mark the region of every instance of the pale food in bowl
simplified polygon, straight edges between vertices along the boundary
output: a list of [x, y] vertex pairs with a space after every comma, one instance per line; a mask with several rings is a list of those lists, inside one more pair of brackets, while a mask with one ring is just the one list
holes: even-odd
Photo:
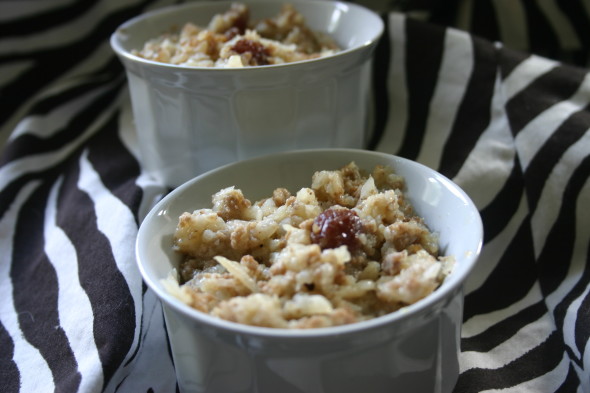
[[328, 56], [338, 52], [339, 48], [335, 41], [327, 34], [311, 30], [305, 23], [305, 19], [291, 3], [285, 3], [278, 14], [270, 18], [251, 21], [249, 7], [242, 3], [233, 3], [228, 10], [214, 16], [206, 26], [200, 26], [188, 21], [178, 32], [176, 28], [146, 42], [140, 50], [131, 51], [133, 54], [148, 60], [183, 66], [233, 68], [282, 64]]
[[174, 236], [174, 249], [184, 257], [177, 271], [164, 283], [171, 294], [196, 309], [226, 320], [257, 326], [281, 328], [315, 328], [348, 324], [384, 315], [416, 302], [432, 293], [452, 270], [454, 257], [439, 255], [438, 235], [431, 232], [423, 218], [418, 216], [404, 194], [405, 182], [391, 167], [379, 165], [367, 173], [352, 162], [339, 169], [315, 171], [308, 186], [295, 191], [277, 187], [268, 197], [252, 203], [240, 190], [232, 186], [213, 193], [211, 206], [181, 214]]
[[[210, 392], [351, 392], [430, 391], [451, 392], [459, 374], [458, 356], [463, 307], [462, 284], [474, 267], [481, 250], [483, 236], [481, 219], [477, 210], [467, 195], [449, 179], [418, 163], [387, 154], [353, 149], [319, 149], [280, 153], [234, 163], [208, 172], [178, 187], [154, 207], [141, 224], [136, 245], [138, 266], [147, 285], [161, 299], [178, 380], [181, 391]], [[310, 174], [320, 171], [337, 171], [353, 162], [361, 168], [389, 167], [404, 180], [403, 195], [432, 233], [436, 233], [440, 256], [454, 256], [453, 269], [430, 294], [394, 311], [372, 318], [341, 325], [302, 329], [279, 327], [255, 326], [223, 319], [192, 308], [170, 292], [166, 283], [172, 271], [181, 269], [184, 257], [173, 248], [175, 233], [182, 213], [211, 208], [211, 196], [230, 186], [240, 190], [254, 201], [265, 199], [277, 188], [284, 188], [297, 195], [297, 191], [310, 186]]]

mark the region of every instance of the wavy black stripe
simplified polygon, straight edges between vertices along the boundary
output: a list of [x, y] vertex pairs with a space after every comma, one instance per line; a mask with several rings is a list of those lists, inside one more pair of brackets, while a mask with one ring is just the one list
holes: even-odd
[[473, 70], [470, 76], [468, 85], [457, 114], [451, 133], [445, 143], [445, 148], [442, 155], [439, 171], [450, 178], [455, 177], [479, 138], [489, 125], [491, 120], [491, 110], [497, 71], [496, 58], [496, 50], [488, 42], [472, 37], [474, 58]]
[[[421, 7], [418, 5], [417, 9], [423, 8], [427, 9], [431, 12], [430, 22], [445, 26], [456, 26], [456, 20], [460, 6], [461, 0], [448, 0], [443, 2], [439, 1], [432, 1], [428, 4]], [[419, 4], [424, 2], [419, 1], [415, 3]]]
[[524, 89], [511, 98], [506, 105], [506, 109], [513, 134], [516, 135], [531, 121], [556, 103], [569, 99], [578, 89], [586, 76], [585, 70], [565, 65], [560, 65], [540, 76]]
[[526, 193], [531, 211], [536, 210], [547, 179], [548, 179], [555, 167], [568, 149], [582, 138], [587, 132], [590, 121], [590, 103], [586, 107], [573, 114], [562, 123], [551, 135], [535, 155], [529, 164], [525, 172]]
[[375, 116], [375, 124], [368, 145], [368, 149], [375, 149], [379, 142], [385, 130], [387, 123], [389, 108], [388, 83], [387, 84], [391, 52], [391, 44], [389, 34], [389, 19], [386, 15], [382, 15], [384, 26], [384, 32], [375, 50], [373, 66], [372, 70], [373, 74], [373, 95], [375, 108], [374, 112]]
[[545, 57], [556, 59], [560, 58], [562, 51], [555, 31], [554, 31], [552, 26], [538, 6], [538, 0], [522, 0], [521, 2], [525, 10], [525, 13], [527, 17], [528, 36], [530, 45], [529, 50], [535, 53]]
[[[138, 335], [138, 340], [135, 348], [125, 363], [121, 365], [124, 367], [128, 367], [136, 358], [139, 354], [143, 346], [144, 338], [144, 331], [145, 327], [144, 320], [143, 316], [145, 315], [145, 291], [147, 287], [145, 283], [142, 279], [142, 301], [141, 306], [142, 318], [139, 319], [139, 325], [135, 329], [139, 331]], [[127, 374], [121, 381], [118, 386], [121, 385], [128, 376]]]
[[478, 314], [482, 314], [506, 308], [525, 296], [536, 282], [535, 272], [536, 264], [532, 243], [532, 235], [530, 229], [530, 220], [526, 218], [521, 225], [500, 259], [498, 264], [481, 287], [470, 293], [465, 298], [464, 320], [466, 320]]
[[580, 41], [582, 47], [574, 51], [571, 59], [574, 64], [581, 66], [588, 66], [590, 43], [590, 33], [589, 29], [590, 23], [590, 19], [587, 12], [582, 3], [584, 1], [575, 1], [571, 0], [559, 1], [556, 2], [568, 19], [569, 23], [576, 33], [576, 36]]
[[[576, 169], [566, 187], [564, 192], [562, 205], [560, 209], [558, 219], [552, 228], [541, 254], [538, 259], [541, 288], [546, 295], [552, 292], [564, 281], [569, 269], [572, 260], [574, 244], [576, 239], [576, 216], [577, 200], [582, 189], [590, 177], [590, 154], [581, 163]], [[587, 253], [585, 263], [577, 278], [577, 282], [555, 308], [554, 317], [557, 325], [562, 326], [567, 314], [568, 308], [572, 302], [584, 294], [590, 284], [590, 257]], [[578, 311], [578, 319], [576, 320], [575, 341], [579, 351], [583, 353], [587, 342], [590, 338], [590, 332], [588, 328], [588, 315], [590, 315], [590, 299], [587, 295]], [[572, 359], [578, 361], [582, 367], [582, 359], [575, 359], [572, 353]]]
[[[577, 313], [575, 328], [576, 335], [575, 336], [575, 341], [577, 348], [580, 353], [584, 353], [586, 345], [590, 340], [590, 332], [588, 328], [588, 316], [590, 316], [590, 296], [586, 295], [581, 304]], [[583, 277], [580, 281], [584, 283], [583, 285], [580, 283], [575, 290], [579, 289], [583, 286], [587, 287], [590, 281], [589, 267], [590, 265], [590, 256], [586, 256], [586, 266]], [[584, 364], [581, 360], [579, 364]]]
[[133, 342], [135, 327], [135, 313], [134, 302], [125, 280], [117, 266], [108, 241], [96, 226], [97, 219], [92, 201], [88, 195], [78, 189], [76, 184], [80, 175], [78, 165], [70, 165], [59, 193], [57, 221], [75, 247], [78, 257], [80, 284], [88, 296], [94, 316], [93, 327], [93, 334], [103, 368], [105, 384], [111, 379], [118, 366], [122, 363]]
[[479, 0], [472, 2], [473, 7], [470, 30], [473, 34], [492, 41], [500, 41], [502, 38], [499, 31], [497, 17], [494, 4], [489, 0]]
[[45, 255], [43, 241], [44, 209], [52, 183], [48, 181], [42, 184], [23, 205], [17, 218], [13, 243], [14, 248], [12, 258], [11, 274], [14, 290], [13, 297], [16, 310], [19, 316], [19, 326], [26, 340], [37, 348], [46, 361], [53, 375], [56, 391], [73, 392], [77, 390], [82, 378], [78, 371], [78, 367], [67, 337], [60, 324], [58, 310], [58, 285], [56, 271]]
[[524, 181], [522, 175], [522, 170], [518, 158], [515, 158], [513, 167], [501, 190], [496, 195], [492, 201], [486, 206], [479, 211], [484, 225], [484, 244], [486, 244], [502, 232], [513, 218], [519, 207], [524, 189]]
[[583, 4], [586, 0], [557, 0], [556, 4], [563, 12], [571, 26], [577, 34], [575, 35], [581, 42], [583, 46], [587, 48], [590, 44], [589, 28], [590, 24], [590, 18], [586, 9]]
[[3, 349], [0, 352], [0, 381], [2, 381], [2, 385], [0, 388], [4, 393], [15, 393], [19, 391], [21, 377], [18, 369], [13, 359], [14, 353], [14, 344], [10, 336], [2, 324], [0, 322], [0, 347]]
[[[144, 338], [144, 332], [145, 326], [143, 317], [140, 320], [140, 326], [136, 328], [139, 329], [138, 340], [137, 346], [131, 355], [128, 359], [123, 365], [125, 367], [129, 366], [135, 359], [138, 355], [143, 346]], [[142, 307], [142, 313], [144, 313], [145, 307], [145, 296], [148, 288], [143, 279], [141, 284]], [[120, 383], [119, 385], [128, 377], [126, 376]], [[162, 329], [163, 333], [167, 331], [166, 329]], [[167, 334], [165, 334], [165, 335], [167, 339]], [[137, 214], [134, 215], [137, 217]]]
[[492, 389], [499, 389], [510, 388], [533, 379], [541, 376], [553, 370], [558, 366], [562, 359], [563, 349], [561, 337], [556, 331], [549, 336], [547, 340], [535, 348], [502, 367], [495, 369], [470, 369], [464, 372], [460, 375], [454, 393], [466, 393], [477, 392]]
[[[56, 163], [54, 167], [46, 167], [40, 168], [38, 172], [33, 171], [16, 178], [0, 190], [0, 217], [2, 217], [15, 199], [19, 191], [23, 187], [30, 181], [38, 179], [43, 179], [49, 176], [57, 177], [59, 173], [70, 165], [70, 158], [66, 158], [64, 161]], [[24, 142], [17, 138], [12, 143], [4, 148], [0, 157], [0, 162], [5, 163], [19, 156], [27, 157], [31, 155], [28, 150], [30, 146], [38, 145], [38, 150], [46, 149], [49, 153], [52, 150], [48, 147], [60, 148], [59, 142], [48, 143], [49, 146], [44, 145], [45, 141], [37, 138], [33, 139], [25, 138]], [[95, 104], [87, 114], [87, 116], [93, 119], [84, 121], [81, 118], [79, 122], [74, 121], [74, 128], [71, 121], [69, 127], [65, 130], [71, 134], [77, 132], [84, 132], [83, 128], [94, 120], [93, 116], [97, 116], [102, 109], [99, 103], [103, 104], [114, 97], [119, 91], [122, 86], [123, 80], [110, 90], [105, 93], [106, 99], [98, 97], [99, 105]], [[125, 171], [120, 171], [128, 175], [136, 174], [140, 171], [138, 164], [126, 149], [121, 143], [117, 136], [115, 139], [119, 146], [114, 148], [121, 153], [121, 157], [126, 156], [125, 161], [125, 168], [130, 168]], [[137, 214], [137, 207], [140, 202], [134, 201], [134, 198], [124, 196], [119, 192], [113, 192], [126, 202], [135, 215]], [[114, 132], [115, 120], [111, 119], [109, 123], [102, 128], [98, 128], [95, 133], [102, 133], [105, 129], [110, 130], [112, 138]], [[110, 148], [106, 144], [113, 142], [105, 140], [101, 142], [106, 150]], [[65, 136], [61, 142], [66, 143], [71, 141]], [[129, 191], [130, 196], [142, 191]], [[106, 183], [116, 184], [116, 180], [111, 181], [107, 179]], [[67, 99], [73, 99], [71, 95], [67, 94]], [[83, 89], [76, 92], [82, 94]], [[113, 170], [114, 174], [119, 172]], [[125, 153], [121, 152], [125, 149]]]
[[[540, 279], [541, 289], [545, 295], [552, 293], [566, 278], [572, 258], [574, 245], [576, 238], [576, 217], [577, 199], [580, 191], [590, 176], [590, 155], [584, 158], [574, 172], [565, 188], [557, 220], [553, 225], [545, 241], [537, 262]], [[564, 319], [560, 316], [559, 320]]]
[[[129, 366], [142, 349], [144, 336], [145, 325], [142, 317], [141, 326], [141, 333], [139, 336], [139, 341], [136, 349], [132, 355], [126, 363], [125, 361], [125, 367]], [[166, 340], [166, 347], [168, 356], [168, 360], [174, 368], [174, 360], [172, 356], [172, 348], [170, 345], [170, 340], [167, 334], [163, 334], [162, 340]], [[142, 282], [142, 309], [145, 310], [145, 294], [148, 289], [144, 282]], [[126, 375], [119, 383], [115, 389], [115, 392], [119, 392], [122, 391], [121, 388], [127, 378], [129, 378], [129, 375]], [[166, 321], [163, 315], [161, 319], [162, 325], [158, 327], [160, 331], [164, 332], [168, 331], [166, 327]], [[176, 387], [175, 392], [179, 393], [180, 389], [176, 381]], [[158, 311], [153, 311], [163, 313], [162, 307], [158, 307]], [[154, 392], [153, 388], [149, 388], [146, 392]], [[156, 327], [152, 326], [149, 328], [153, 329]]]
[[37, 33], [41, 33], [57, 26], [67, 25], [70, 22], [80, 17], [93, 8], [96, 4], [95, 2], [75, 1], [70, 3], [59, 6], [52, 7], [48, 10], [41, 11], [35, 14], [0, 22], [0, 37], [4, 38], [13, 37], [25, 37]]
[[558, 389], [553, 393], [574, 393], [579, 391], [580, 381], [579, 377], [574, 368], [570, 365], [568, 372], [564, 381]]
[[[135, 348], [131, 354], [126, 361], [122, 365], [122, 367], [127, 367], [132, 364], [140, 353], [144, 345], [145, 332], [146, 325], [143, 316], [140, 320], [140, 325], [135, 328], [139, 330], [138, 341]], [[142, 305], [141, 307], [142, 311], [144, 317], [145, 315], [145, 295], [148, 288], [146, 284], [142, 280]], [[121, 391], [121, 387], [125, 382], [132, 374], [127, 374], [121, 379], [113, 391], [117, 392]], [[165, 326], [163, 326], [161, 332], [167, 332]], [[168, 342], [167, 334], [164, 335]], [[148, 392], [153, 390], [149, 387]]]
[[42, 116], [47, 114], [64, 104], [78, 98], [94, 88], [104, 86], [104, 80], [88, 80], [85, 82], [81, 82], [54, 94], [39, 99], [32, 104], [27, 112], [27, 115], [38, 115]]
[[140, 174], [140, 168], [139, 164], [133, 155], [128, 151], [119, 138], [118, 129], [119, 112], [117, 110], [109, 119], [98, 131], [90, 142], [88, 158], [101, 178], [101, 180], [110, 192], [129, 207], [130, 211], [134, 214], [136, 221], [139, 225], [139, 219], [137, 216], [143, 193], [142, 189], [136, 185], [135, 181]]
[[110, 81], [114, 81], [123, 76], [123, 68], [119, 60], [113, 55], [103, 66], [94, 70], [86, 72], [83, 76], [77, 83], [54, 94], [46, 96], [35, 101], [31, 106], [27, 113], [30, 115], [44, 115], [64, 104], [76, 99], [85, 93], [98, 87], [102, 87]]
[[16, 198], [21, 189], [26, 186], [29, 182], [37, 180], [46, 181], [50, 181], [51, 179], [55, 179], [70, 165], [69, 158], [67, 158], [62, 161], [57, 163], [51, 167], [44, 162], [45, 166], [39, 166], [38, 171], [32, 171], [28, 173], [24, 173], [17, 177], [0, 189], [0, 217], [3, 217], [6, 212]]
[[[124, 8], [103, 16], [97, 21], [96, 25], [88, 34], [69, 44], [54, 48], [49, 48], [45, 50], [36, 50], [31, 53], [20, 53], [0, 56], [0, 65], [23, 61], [33, 61], [33, 66], [25, 70], [10, 83], [3, 87], [3, 93], [0, 97], [0, 105], [3, 109], [0, 113], [0, 126], [2, 126], [25, 101], [36, 94], [55, 80], [86, 59], [98, 47], [104, 44], [109, 38], [112, 33], [121, 23], [138, 14], [148, 5], [155, 0], [146, 0], [139, 4]], [[68, 61], [55, 61], [55, 59], [68, 59]]]
[[14, 139], [6, 148], [0, 162], [0, 166], [7, 164], [8, 162], [37, 154], [46, 153], [55, 151], [74, 141], [87, 131], [90, 126], [101, 116], [103, 110], [109, 106], [117, 97], [124, 85], [124, 79], [121, 80], [111, 85], [109, 89], [98, 95], [87, 107], [72, 115], [65, 127], [58, 131], [49, 138], [41, 138], [34, 134], [24, 134]]
[[[431, 101], [437, 81], [443, 54], [446, 29], [426, 24], [407, 18], [406, 23], [405, 63], [407, 83], [408, 105], [409, 110], [408, 121], [403, 141], [399, 151], [398, 155], [411, 159], [416, 159], [423, 139]], [[423, 49], [427, 46], [428, 50]]]
[[498, 322], [480, 334], [466, 338], [461, 338], [461, 350], [466, 351], [487, 352], [513, 337], [517, 332], [525, 326], [538, 320], [548, 312], [546, 305], [541, 301], [525, 308], [514, 314]]
[[0, 189], [0, 217], [4, 216], [15, 200], [17, 196], [19, 191], [23, 188], [26, 183], [32, 179], [36, 178], [40, 178], [39, 174], [33, 173], [17, 178], [13, 181], [8, 184], [3, 188]]

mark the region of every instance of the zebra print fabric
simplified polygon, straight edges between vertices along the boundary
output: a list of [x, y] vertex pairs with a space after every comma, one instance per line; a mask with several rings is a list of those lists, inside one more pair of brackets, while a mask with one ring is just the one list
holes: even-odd
[[[590, 392], [590, 136], [590, 72], [584, 68], [588, 53], [589, 1], [529, 0], [460, 2], [408, 1], [393, 5], [369, 4], [382, 12], [388, 28], [375, 56], [375, 132], [369, 148], [415, 159], [454, 179], [478, 204], [485, 226], [485, 243], [480, 263], [465, 287], [465, 311], [461, 342], [460, 372], [455, 392]], [[108, 44], [108, 37], [120, 23], [141, 12], [166, 5], [172, 1], [142, 0], [87, 2], [60, 0], [52, 2], [0, 2], [0, 250], [0, 392], [173, 392], [176, 384], [159, 302], [143, 283], [134, 262], [134, 241], [139, 223], [150, 208], [167, 190], [144, 174], [138, 160], [137, 144], [124, 73]]]

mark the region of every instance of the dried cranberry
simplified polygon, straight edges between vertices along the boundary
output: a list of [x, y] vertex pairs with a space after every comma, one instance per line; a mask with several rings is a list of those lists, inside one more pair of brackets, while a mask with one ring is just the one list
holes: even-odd
[[360, 247], [358, 236], [363, 229], [363, 225], [361, 220], [354, 211], [347, 209], [327, 209], [315, 218], [312, 228], [311, 235], [311, 240], [323, 249], [330, 248], [336, 248], [345, 244], [351, 252]]
[[238, 53], [241, 54], [249, 52], [252, 57], [253, 65], [263, 65], [268, 64], [268, 56], [270, 55], [267, 49], [261, 43], [257, 42], [247, 39], [241, 39], [236, 42], [233, 47], [233, 50]]

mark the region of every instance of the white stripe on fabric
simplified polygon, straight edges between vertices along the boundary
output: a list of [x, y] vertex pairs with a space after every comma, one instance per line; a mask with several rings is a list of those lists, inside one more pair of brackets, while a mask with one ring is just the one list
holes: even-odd
[[568, 308], [566, 314], [562, 328], [564, 337], [564, 342], [572, 351], [576, 357], [576, 358], [581, 359], [582, 355], [575, 341], [576, 337], [576, 324], [578, 317], [583, 317], [586, 315], [579, 315], [579, 309], [585, 299], [587, 299], [590, 291], [590, 287], [588, 285], [584, 292], [573, 301]]
[[31, 68], [34, 64], [32, 60], [20, 60], [18, 61], [14, 61], [0, 65], [0, 87], [1, 87], [11, 82], [21, 74], [25, 72]]
[[43, 163], [43, 168], [49, 168], [61, 162], [70, 152], [76, 148], [71, 144], [64, 147], [63, 149], [48, 153], [27, 156], [23, 158], [10, 162], [0, 167], [0, 189], [4, 189], [9, 184], [16, 179], [22, 176], [30, 173], [34, 173], [40, 169], [40, 163]]
[[479, 260], [478, 258], [477, 266], [467, 279], [464, 285], [465, 294], [469, 294], [482, 286], [496, 267], [503, 255], [522, 225], [528, 214], [528, 206], [524, 193], [521, 197], [518, 208], [515, 213], [511, 218], [507, 225], [495, 238], [488, 241], [483, 247]]
[[473, 368], [486, 369], [499, 369], [518, 359], [541, 344], [545, 342], [554, 331], [553, 318], [547, 312], [539, 319], [525, 326], [514, 335], [491, 350], [487, 352], [466, 351], [461, 353], [459, 361], [461, 373]]
[[545, 59], [535, 55], [531, 55], [514, 68], [506, 78], [503, 83], [503, 89], [505, 97], [505, 101], [508, 102], [513, 97], [527, 87], [538, 78], [550, 71], [559, 64], [555, 61]]
[[388, 111], [389, 115], [383, 136], [376, 150], [394, 154], [398, 151], [401, 145], [407, 124], [408, 112], [408, 96], [405, 65], [405, 48], [406, 42], [405, 26], [406, 20], [404, 15], [397, 13], [391, 13], [389, 16], [389, 33], [391, 48], [390, 47], [391, 54], [387, 85], [390, 106]]
[[13, 140], [20, 136], [27, 134], [33, 135], [41, 138], [46, 139], [52, 136], [56, 133], [63, 130], [72, 119], [72, 115], [82, 111], [88, 105], [98, 96], [102, 93], [108, 90], [108, 87], [102, 87], [93, 90], [70, 101], [48, 113], [43, 115], [31, 115], [24, 118], [15, 128], [9, 140]]
[[[106, 40], [100, 45], [96, 46], [94, 50], [86, 56], [83, 60], [79, 62], [66, 73], [62, 75], [58, 81], [53, 85], [60, 87], [68, 83], [72, 79], [76, 80], [76, 84], [81, 84], [82, 81], [97, 81], [102, 82], [115, 81], [111, 75], [97, 73], [103, 68], [108, 67], [108, 63], [113, 60], [113, 51], [108, 40]], [[96, 73], [96, 75], [91, 74]]]
[[567, 50], [577, 50], [581, 48], [581, 43], [570, 22], [561, 10], [554, 0], [536, 0], [539, 7], [549, 22], [559, 42], [560, 48]]
[[[101, 179], [92, 166], [88, 159], [88, 151], [84, 151], [80, 160], [80, 176], [78, 180], [78, 187], [90, 197], [94, 205], [97, 221], [97, 228], [108, 240], [116, 263], [126, 282], [134, 302], [135, 316], [135, 329], [133, 343], [123, 363], [129, 358], [138, 344], [139, 332], [142, 310], [141, 306], [142, 296], [142, 279], [135, 261], [135, 240], [138, 228], [134, 216], [127, 206], [112, 194], [104, 185]], [[113, 217], [118, 217], [114, 221]]]
[[556, 104], [546, 110], [527, 124], [518, 134], [516, 138], [516, 143], [517, 151], [524, 171], [535, 156], [539, 150], [553, 134], [558, 127], [570, 116], [586, 107], [590, 101], [590, 73], [588, 73], [576, 93], [571, 97], [566, 100]]
[[[442, 62], [439, 71], [436, 86], [429, 107], [428, 117], [425, 128], [425, 133], [421, 151], [416, 160], [432, 168], [438, 168], [446, 140], [450, 134], [457, 114], [470, 81], [470, 76], [473, 72], [474, 60], [472, 41], [468, 34], [455, 29], [446, 29]], [[459, 63], [456, 59], [462, 59]]]
[[482, 333], [498, 323], [543, 300], [543, 298], [540, 287], [537, 281], [525, 296], [525, 297], [517, 301], [506, 308], [485, 314], [480, 314], [473, 317], [463, 323], [461, 335], [462, 338], [469, 338]]
[[63, 179], [59, 179], [52, 188], [49, 197], [45, 217], [44, 237], [45, 251], [49, 260], [55, 268], [58, 284], [58, 308], [60, 324], [67, 337], [77, 363], [81, 378], [79, 389], [82, 392], [99, 392], [103, 382], [102, 367], [98, 351], [95, 344], [93, 330], [94, 317], [91, 304], [86, 293], [80, 284], [78, 272], [78, 260], [76, 249], [62, 229], [58, 227], [56, 222], [57, 210], [57, 196]]
[[113, 112], [117, 110], [117, 100], [115, 100], [107, 107], [105, 107], [101, 113], [93, 123], [89, 126], [85, 132], [68, 144], [64, 145], [59, 149], [46, 153], [34, 155], [30, 155], [23, 158], [12, 161], [0, 167], [0, 189], [4, 188], [13, 181], [18, 178], [29, 173], [36, 173], [40, 168], [39, 163], [43, 162], [43, 168], [49, 168], [60, 163], [90, 137], [109, 119]]
[[106, 66], [111, 59], [107, 53], [99, 51], [99, 54], [87, 57], [84, 61], [78, 64], [84, 64], [91, 63], [92, 67], [87, 66], [91, 64], [89, 64], [84, 67], [77, 65], [61, 76], [51, 84], [46, 87], [36, 95], [32, 97], [32, 101], [36, 102], [47, 98], [51, 98], [56, 95], [73, 88], [78, 88], [82, 86], [84, 82], [91, 81], [96, 81], [105, 82], [102, 87], [107, 87], [117, 84], [110, 76], [101, 75], [95, 76], [89, 74], [97, 72], [102, 68]]
[[506, 388], [481, 391], [480, 393], [529, 393], [550, 392], [554, 392], [558, 391], [568, 375], [569, 359], [565, 353], [560, 362], [555, 369], [543, 375], [514, 386]]
[[[56, 81], [51, 85], [47, 87], [36, 95], [31, 97], [18, 108], [7, 121], [5, 130], [15, 130], [22, 121], [22, 119], [27, 116], [33, 105], [43, 99], [48, 98], [74, 87], [80, 86], [82, 80], [90, 81], [88, 74], [91, 74], [110, 60], [110, 54], [105, 51], [96, 56], [89, 56], [84, 63], [86, 68], [76, 67]], [[9, 135], [0, 135], [0, 146], [3, 146]], [[65, 117], [69, 119], [72, 114], [66, 114]], [[105, 84], [103, 88], [109, 87]], [[15, 136], [9, 136], [12, 138]]]
[[[474, 147], [453, 180], [468, 194], [480, 210], [491, 203], [505, 184], [513, 169], [515, 153], [514, 140], [509, 125], [503, 100], [504, 96], [501, 89], [501, 82], [498, 74], [492, 99], [490, 124], [478, 139]], [[480, 187], [484, 183], [487, 187]]]
[[521, 1], [507, 0], [493, 0], [501, 40], [508, 47], [519, 50], [527, 50], [530, 46], [527, 25], [527, 17]]
[[[14, 228], [19, 211], [22, 205], [39, 186], [39, 182], [31, 182], [22, 188], [12, 205], [0, 220], [0, 269], [0, 307], [0, 321], [13, 341], [14, 347], [13, 359], [20, 374], [21, 392], [34, 392], [53, 391], [55, 387], [52, 373], [47, 363], [38, 350], [27, 342], [19, 326], [18, 315], [14, 307], [13, 292], [13, 287], [10, 276], [11, 260], [13, 246]], [[36, 315], [30, 314], [25, 317], [29, 317], [34, 321]], [[27, 312], [20, 310], [21, 314]]]

